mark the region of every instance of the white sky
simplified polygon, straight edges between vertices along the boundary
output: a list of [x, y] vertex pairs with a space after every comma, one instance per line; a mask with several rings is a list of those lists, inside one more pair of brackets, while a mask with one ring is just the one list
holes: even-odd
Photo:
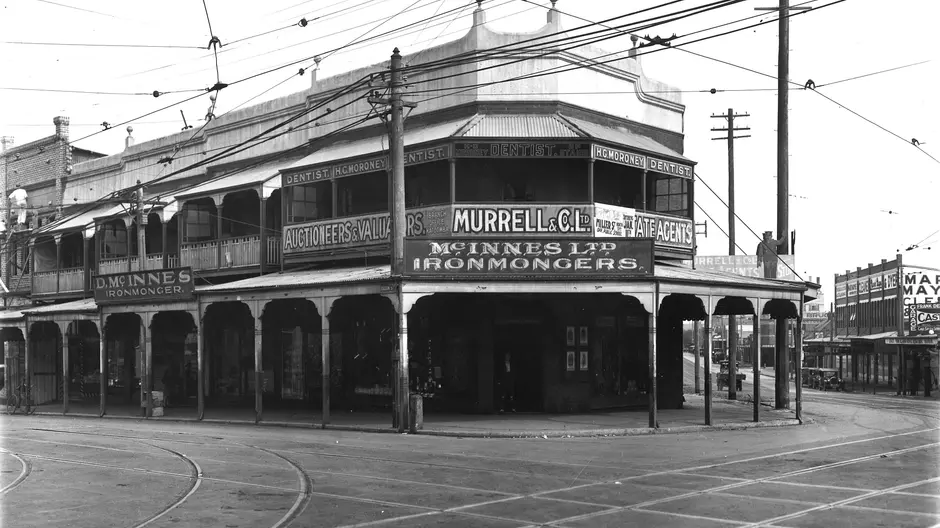
[[[790, 91], [790, 194], [790, 229], [797, 229], [797, 271], [806, 276], [821, 276], [828, 299], [832, 300], [833, 274], [893, 257], [899, 249], [907, 262], [940, 268], [940, 165], [909, 143], [912, 137], [924, 143], [922, 150], [940, 160], [940, 104], [936, 95], [940, 72], [940, 50], [934, 37], [940, 6], [935, 0], [850, 0], [791, 19], [791, 80], [802, 83], [811, 78], [817, 85], [922, 61], [929, 63], [825, 87], [818, 90], [905, 139], [897, 138], [808, 90]], [[148, 3], [105, 0], [3, 0], [0, 15], [0, 87], [62, 89], [104, 92], [145, 92], [201, 89], [216, 83], [215, 65], [206, 47], [211, 36], [200, 0], [170, 0]], [[269, 0], [265, 2], [206, 0], [213, 29], [223, 44], [295, 23], [303, 16], [312, 22], [305, 28], [293, 27], [224, 47], [218, 58], [221, 81], [230, 82], [292, 61], [310, 58], [351, 42], [392, 14], [411, 8], [368, 34], [378, 34], [441, 12], [467, 7], [410, 34], [384, 38], [328, 56], [321, 64], [320, 78], [386, 60], [395, 46], [408, 53], [461, 36], [470, 27], [473, 2], [462, 0]], [[756, 232], [776, 229], [776, 80], [671, 49], [641, 58], [646, 75], [682, 90], [764, 89], [768, 91], [683, 94], [687, 156], [698, 162], [698, 175], [725, 199], [727, 195], [727, 142], [711, 140], [710, 128], [725, 126], [723, 120], [709, 118], [730, 108], [752, 114], [735, 124], [751, 127], [751, 137], [735, 141], [736, 206], [739, 216]], [[161, 97], [71, 94], [0, 90], [0, 135], [14, 136], [17, 146], [53, 133], [52, 117], [70, 116], [72, 141], [101, 129], [99, 122], [120, 123], [194, 94], [169, 94]], [[769, 74], [776, 74], [777, 23], [691, 45], [687, 49]], [[298, 65], [228, 87], [219, 94], [216, 116], [287, 80], [253, 102], [257, 103], [309, 87], [309, 76], [289, 78]], [[132, 122], [138, 142], [177, 132], [182, 126], [179, 110], [198, 128], [210, 102], [206, 96]], [[521, 0], [491, 0], [485, 4], [491, 28], [508, 31], [533, 31], [545, 23], [545, 9]], [[750, 0], [703, 15], [640, 32], [652, 36], [679, 35], [757, 14], [753, 7], [771, 7], [775, 0]], [[708, 221], [708, 238], [699, 236], [699, 255], [727, 254], [727, 209], [700, 183], [695, 199], [719, 224]], [[558, 0], [559, 10], [596, 21], [659, 4], [648, 0]], [[122, 150], [126, 124], [76, 143], [80, 147], [111, 154]], [[17, 41], [39, 42], [202, 46], [198, 49], [39, 46], [8, 43]], [[739, 221], [736, 239], [745, 252], [753, 253], [758, 240]], [[626, 37], [599, 44], [614, 52], [631, 47]], [[673, 10], [702, 4], [705, 0], [686, 0], [666, 9]], [[584, 23], [563, 15], [563, 25], [571, 29]], [[933, 249], [903, 250], [915, 242]], [[815, 0], [808, 5], [822, 6], [830, 0]], [[622, 93], [597, 97], [634, 97]], [[708, 219], [697, 209], [698, 223]]]

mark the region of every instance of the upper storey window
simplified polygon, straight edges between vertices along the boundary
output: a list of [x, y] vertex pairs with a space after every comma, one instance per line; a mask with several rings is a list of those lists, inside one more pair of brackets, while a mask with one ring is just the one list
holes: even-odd
[[600, 161], [596, 161], [594, 165], [594, 192], [595, 202], [618, 206], [638, 209], [642, 208], [642, 188], [643, 170], [631, 167]]
[[287, 194], [289, 206], [287, 213], [287, 223], [293, 223], [310, 221], [331, 218], [333, 214], [332, 192], [333, 182], [329, 181], [322, 181], [300, 185], [287, 188]]
[[417, 207], [445, 204], [450, 202], [450, 182], [449, 173], [450, 169], [448, 161], [437, 161], [407, 166], [405, 168], [405, 191], [406, 207]]
[[587, 165], [584, 159], [461, 159], [457, 161], [456, 174], [456, 202], [479, 202], [483, 203], [504, 202], [575, 203], [588, 201], [588, 186]]
[[383, 212], [388, 211], [389, 199], [388, 187], [389, 177], [387, 171], [378, 171], [335, 179], [335, 184], [337, 188], [337, 216], [349, 216]]
[[653, 211], [672, 214], [680, 216], [690, 216], [689, 197], [689, 180], [681, 178], [657, 175], [653, 188], [654, 197], [651, 206]]

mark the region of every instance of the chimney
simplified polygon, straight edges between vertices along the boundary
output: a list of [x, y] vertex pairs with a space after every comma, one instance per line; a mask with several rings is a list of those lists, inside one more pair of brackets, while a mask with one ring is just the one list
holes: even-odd
[[135, 144], [135, 140], [133, 136], [132, 137], [133, 127], [129, 125], [126, 129], [128, 133], [128, 135], [125, 139], [125, 149], [129, 148]]
[[557, 31], [561, 29], [561, 20], [559, 11], [555, 7], [557, 0], [551, 0], [552, 7], [548, 10], [547, 15], [547, 20], [548, 24], [552, 26]]
[[311, 88], [314, 89], [316, 88], [319, 65], [322, 59], [319, 55], [314, 57], [315, 66], [314, 69], [310, 72], [311, 76]]
[[0, 153], [5, 153], [8, 148], [12, 148], [14, 144], [14, 136], [2, 136], [0, 139]]
[[478, 28], [484, 25], [486, 21], [485, 11], [482, 8], [482, 4], [483, 0], [476, 0], [478, 7], [474, 10], [473, 15], [473, 27]]
[[68, 141], [69, 137], [69, 118], [64, 116], [57, 116], [52, 120], [56, 127], [56, 137], [65, 141]]

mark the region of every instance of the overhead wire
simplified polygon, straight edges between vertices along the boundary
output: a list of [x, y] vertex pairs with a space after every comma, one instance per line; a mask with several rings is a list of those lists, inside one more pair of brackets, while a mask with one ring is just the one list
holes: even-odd
[[46, 46], [77, 47], [125, 48], [171, 49], [205, 49], [201, 46], [189, 45], [172, 45], [150, 44], [111, 43], [52, 42], [27, 41], [0, 41], [0, 44], [17, 45]]

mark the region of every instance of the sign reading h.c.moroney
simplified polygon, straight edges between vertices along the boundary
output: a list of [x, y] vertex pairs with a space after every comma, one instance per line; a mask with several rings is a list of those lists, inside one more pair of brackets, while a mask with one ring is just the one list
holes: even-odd
[[191, 299], [194, 294], [194, 282], [191, 267], [180, 268], [133, 272], [94, 276], [93, 281], [95, 300], [98, 304], [122, 304], [145, 301], [164, 302], [177, 301]]
[[496, 240], [463, 239], [406, 239], [404, 248], [405, 258], [405, 274], [413, 276], [452, 278], [523, 278], [546, 279], [577, 276], [597, 278], [651, 275], [653, 270], [653, 239], [606, 239], [584, 238], [559, 241], [504, 239]]

